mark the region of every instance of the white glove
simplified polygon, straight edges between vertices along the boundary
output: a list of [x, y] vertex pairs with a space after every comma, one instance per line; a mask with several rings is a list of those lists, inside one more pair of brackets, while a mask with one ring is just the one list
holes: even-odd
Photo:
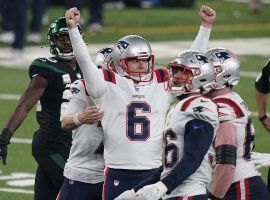
[[266, 153], [252, 152], [251, 153], [251, 159], [254, 160], [270, 160], [270, 154]]
[[162, 198], [166, 193], [168, 189], [167, 188], [161, 181], [158, 182], [154, 184], [148, 185], [147, 185], [142, 188], [136, 192], [138, 200], [158, 200]]
[[131, 190], [127, 190], [119, 195], [118, 197], [113, 200], [137, 200], [137, 196], [134, 190], [132, 188]]
[[262, 167], [270, 167], [270, 154], [266, 153], [264, 153], [252, 152], [251, 155], [252, 160], [256, 167], [254, 168], [258, 169]]

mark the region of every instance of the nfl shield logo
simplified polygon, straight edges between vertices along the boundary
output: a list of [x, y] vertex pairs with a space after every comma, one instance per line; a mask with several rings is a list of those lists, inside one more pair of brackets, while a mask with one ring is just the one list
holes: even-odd
[[119, 180], [114, 180], [114, 186], [117, 186], [115, 187], [119, 186]]

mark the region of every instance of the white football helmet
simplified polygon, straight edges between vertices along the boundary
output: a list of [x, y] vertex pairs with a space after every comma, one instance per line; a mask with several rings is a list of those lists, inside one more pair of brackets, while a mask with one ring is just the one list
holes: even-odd
[[103, 48], [99, 50], [94, 59], [94, 61], [95, 65], [99, 68], [102, 68], [107, 70], [111, 70], [115, 71], [114, 65], [112, 60], [112, 56], [113, 48], [111, 47], [105, 47], [107, 48]]
[[232, 52], [226, 49], [222, 48], [213, 48], [208, 50], [205, 54], [208, 58], [210, 60], [211, 60], [215, 68], [215, 72], [216, 76], [215, 81], [217, 82], [213, 86], [214, 89], [219, 89], [223, 88], [227, 86], [233, 86], [237, 85], [240, 79], [240, 62], [237, 56]]
[[179, 96], [183, 94], [196, 93], [205, 94], [209, 92], [212, 88], [212, 84], [214, 83], [214, 77], [215, 73], [214, 68], [212, 64], [204, 54], [200, 52], [192, 50], [189, 50], [182, 53], [175, 58], [169, 63], [167, 67], [169, 71], [169, 80], [166, 84], [165, 89], [170, 92], [174, 93], [175, 95]]
[[[136, 81], [142, 82], [146, 82], [151, 80], [152, 79], [154, 64], [154, 57], [152, 53], [151, 47], [147, 40], [146, 40], [140, 36], [134, 35], [128, 35], [118, 40], [114, 47], [113, 48], [113, 60], [116, 72], [122, 76], [125, 76], [130, 78]], [[147, 69], [143, 72], [141, 72], [131, 71], [128, 67], [126, 62], [130, 59], [147, 59], [148, 65]]]

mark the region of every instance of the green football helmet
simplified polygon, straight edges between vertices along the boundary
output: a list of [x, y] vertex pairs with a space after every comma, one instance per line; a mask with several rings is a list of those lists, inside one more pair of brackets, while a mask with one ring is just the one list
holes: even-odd
[[[69, 60], [73, 58], [74, 58], [74, 54], [69, 37], [68, 32], [68, 28], [65, 19], [65, 17], [60, 17], [60, 18], [53, 22], [49, 27], [47, 34], [47, 39], [49, 43], [50, 47], [50, 52], [57, 57], [58, 57], [64, 60]], [[78, 23], [77, 25], [80, 33], [82, 36], [82, 29], [80, 25]], [[63, 38], [66, 37], [66, 39]]]

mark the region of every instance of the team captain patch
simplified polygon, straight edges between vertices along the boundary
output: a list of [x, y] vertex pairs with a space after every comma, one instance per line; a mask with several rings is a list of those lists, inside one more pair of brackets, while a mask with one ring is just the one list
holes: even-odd
[[71, 80], [69, 74], [65, 74], [63, 75], [62, 76], [63, 82], [64, 84], [71, 83]]

